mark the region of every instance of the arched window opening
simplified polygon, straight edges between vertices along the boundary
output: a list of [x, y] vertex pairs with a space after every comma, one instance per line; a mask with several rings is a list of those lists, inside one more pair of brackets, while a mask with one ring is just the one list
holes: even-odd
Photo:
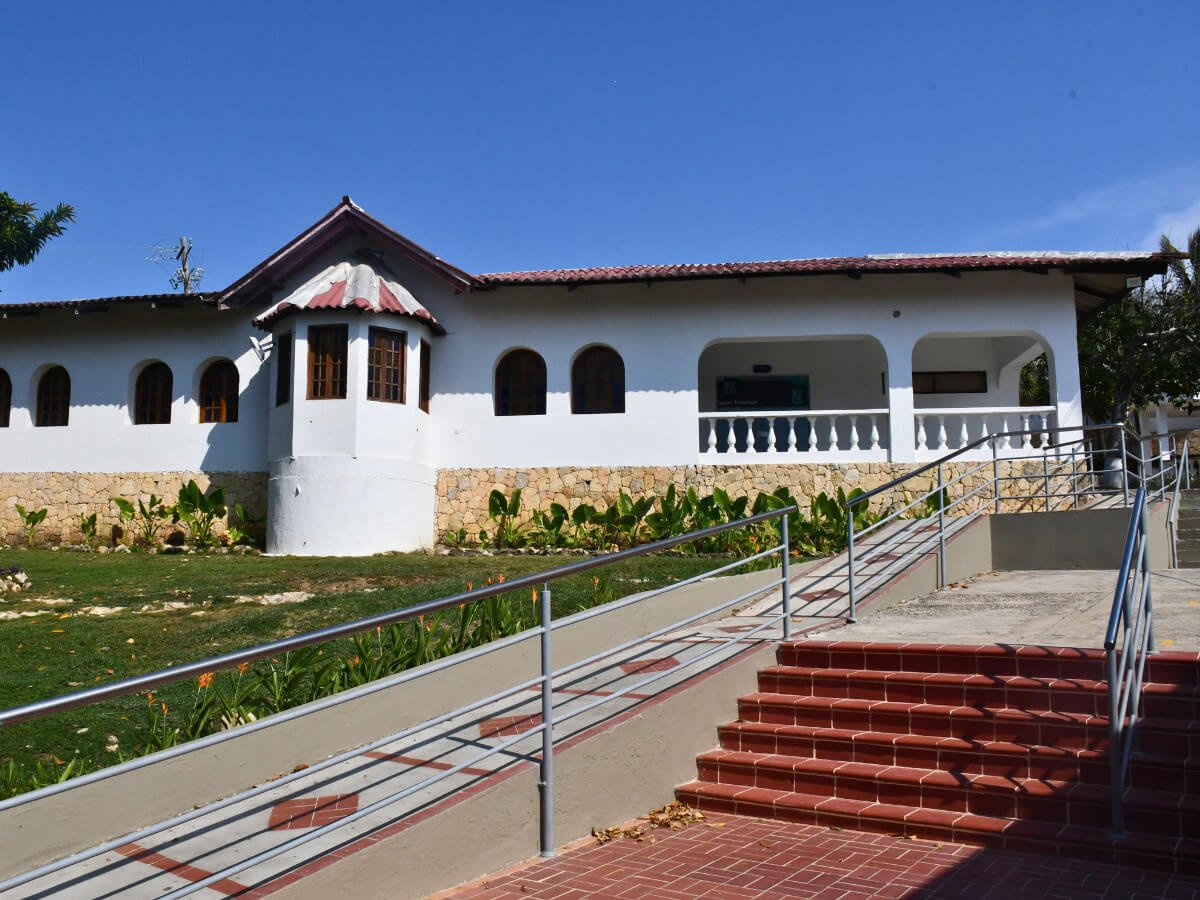
[[134, 423], [138, 425], [153, 424], [169, 424], [171, 416], [171, 398], [173, 382], [172, 372], [168, 366], [161, 362], [155, 362], [148, 365], [139, 373], [135, 388]]
[[611, 348], [603, 346], [587, 348], [577, 356], [572, 368], [572, 414], [592, 414], [623, 413], [625, 409], [625, 388], [624, 365], [621, 356]]
[[10, 422], [12, 391], [12, 385], [10, 377], [5, 369], [0, 369], [0, 427], [9, 428]]
[[46, 427], [67, 426], [69, 417], [71, 383], [69, 375], [64, 367], [56, 366], [43, 373], [38, 385], [35, 427]]
[[546, 411], [546, 395], [547, 385], [546, 366], [543, 358], [537, 352], [527, 349], [517, 349], [506, 354], [496, 368], [494, 394], [495, 412], [496, 416], [544, 415]]
[[239, 376], [236, 366], [228, 359], [214, 361], [206, 368], [201, 377], [199, 390], [200, 408], [200, 422], [205, 423], [232, 423], [238, 421]]

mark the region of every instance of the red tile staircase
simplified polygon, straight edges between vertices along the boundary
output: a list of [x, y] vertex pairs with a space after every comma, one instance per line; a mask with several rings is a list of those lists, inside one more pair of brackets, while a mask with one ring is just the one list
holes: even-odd
[[1139, 740], [1125, 796], [1126, 833], [1116, 838], [1110, 830], [1107, 694], [1102, 650], [1049, 647], [975, 646], [805, 641], [780, 645], [775, 666], [759, 671], [759, 691], [739, 699], [739, 720], [719, 727], [720, 747], [698, 757], [698, 779], [677, 789], [678, 799], [706, 810], [852, 829], [1043, 852], [1200, 874], [1200, 653], [1155, 653], [1148, 665]]

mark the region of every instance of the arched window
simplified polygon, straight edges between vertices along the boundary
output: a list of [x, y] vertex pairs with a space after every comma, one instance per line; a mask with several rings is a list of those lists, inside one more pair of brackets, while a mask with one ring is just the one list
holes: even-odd
[[227, 359], [213, 361], [204, 371], [201, 377], [199, 389], [200, 419], [201, 423], [230, 423], [238, 421], [239, 375], [235, 365]]
[[61, 366], [54, 366], [43, 374], [38, 385], [35, 427], [67, 426], [69, 417], [71, 383], [69, 373]]
[[583, 351], [577, 356], [572, 368], [572, 413], [581, 414], [623, 413], [625, 409], [624, 365], [621, 356], [611, 348], [603, 346], [594, 346]]
[[543, 358], [537, 353], [528, 349], [517, 349], [506, 354], [500, 361], [496, 369], [494, 399], [496, 416], [533, 415], [544, 415], [546, 411], [546, 366]]
[[138, 376], [135, 389], [134, 423], [138, 425], [149, 424], [169, 424], [171, 414], [172, 374], [169, 367], [161, 362], [153, 362], [146, 366]]
[[0, 427], [9, 427], [10, 420], [12, 393], [12, 386], [10, 377], [5, 369], [0, 369]]

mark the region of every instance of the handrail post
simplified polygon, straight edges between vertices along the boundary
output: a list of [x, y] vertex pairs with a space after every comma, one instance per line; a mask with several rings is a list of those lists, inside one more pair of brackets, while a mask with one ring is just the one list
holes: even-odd
[[1145, 611], [1148, 647], [1148, 653], [1153, 653], [1155, 645], [1153, 618], [1151, 571], [1149, 543], [1150, 539], [1149, 531], [1148, 504], [1143, 504], [1139, 528], [1142, 534], [1142, 557], [1139, 562], [1143, 571], [1145, 599]]
[[542, 705], [542, 746], [538, 782], [540, 813], [540, 857], [555, 857], [554, 828], [553, 761], [553, 722], [552, 697], [553, 693], [552, 674], [553, 670], [551, 636], [551, 592], [547, 583], [540, 592]]
[[[789, 559], [789, 534], [788, 515], [784, 514], [781, 518], [781, 541], [782, 545], [781, 574], [782, 584], [781, 588], [782, 596], [782, 640], [787, 641], [791, 639], [792, 633]], [[851, 519], [853, 514], [851, 509]]]
[[994, 511], [997, 515], [1001, 512], [1001, 493], [998, 463], [997, 439], [993, 436], [990, 441], [992, 454], [993, 482], [994, 502]]
[[1124, 771], [1122, 763], [1121, 740], [1122, 724], [1119, 720], [1118, 707], [1119, 680], [1117, 669], [1117, 649], [1109, 646], [1106, 650], [1106, 668], [1108, 688], [1108, 706], [1110, 738], [1109, 743], [1111, 807], [1111, 826], [1113, 834], [1120, 836], [1123, 832], [1123, 812], [1122, 808]]
[[1122, 483], [1124, 505], [1125, 509], [1129, 507], [1129, 488], [1127, 464], [1126, 442], [1124, 424], [1118, 426], [1119, 445]]
[[1045, 448], [1043, 448], [1043, 470], [1044, 488], [1045, 510], [1051, 512], [1050, 497], [1050, 489], [1049, 466], [1048, 464], [1049, 458]]
[[939, 531], [938, 578], [938, 587], [943, 590], [946, 586], [945, 543], [945, 504], [943, 466], [939, 463], [937, 470], [938, 525]]
[[855, 574], [854, 513], [853, 504], [848, 506], [847, 523], [848, 542], [847, 553], [848, 575], [848, 591], [849, 607], [848, 622], [852, 624], [856, 622], [856, 597]]

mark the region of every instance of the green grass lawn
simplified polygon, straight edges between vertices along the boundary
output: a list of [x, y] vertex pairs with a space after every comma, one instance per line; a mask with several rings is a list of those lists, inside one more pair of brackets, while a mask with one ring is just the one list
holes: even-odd
[[[0, 612], [46, 608], [37, 599], [71, 600], [38, 617], [0, 621], [0, 708], [8, 708], [99, 684], [448, 595], [502, 576], [508, 579], [571, 562], [563, 557], [390, 555], [362, 558], [313, 558], [212, 555], [101, 554], [32, 549], [0, 552], [0, 566], [20, 565], [31, 578], [31, 590], [0, 598]], [[127, 750], [134, 731], [145, 720], [145, 695], [106, 702], [0, 730], [0, 765], [10, 759], [27, 768], [40, 760], [56, 767], [78, 757], [88, 769], [116, 762], [117, 754], [104, 749], [109, 735], [116, 735], [121, 747]], [[679, 581], [722, 564], [721, 559], [655, 555], [552, 583], [556, 617], [596, 602]], [[270, 606], [235, 602], [235, 597], [278, 593], [304, 590], [312, 596], [300, 603]], [[188, 703], [196, 687], [189, 682], [166, 688], [158, 695], [169, 703]], [[126, 607], [124, 612], [102, 617], [80, 612], [85, 606]], [[166, 603], [192, 604], [172, 611], [140, 612], [143, 607], [159, 609]], [[515, 597], [533, 623], [534, 610], [527, 596]]]

